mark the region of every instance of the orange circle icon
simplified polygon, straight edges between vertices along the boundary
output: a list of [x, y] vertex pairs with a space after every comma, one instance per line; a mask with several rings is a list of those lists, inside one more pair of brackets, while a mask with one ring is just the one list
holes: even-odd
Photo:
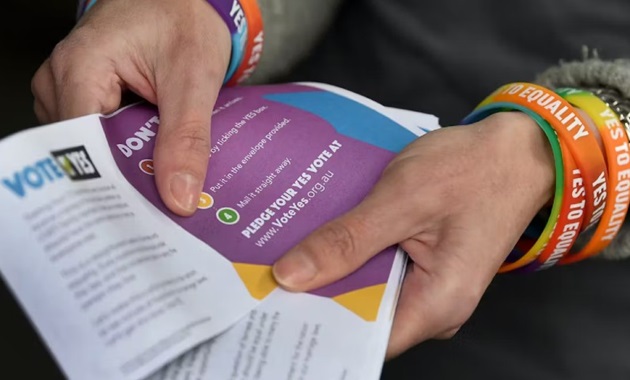
[[198, 208], [201, 209], [207, 209], [211, 208], [214, 204], [214, 200], [212, 196], [206, 192], [202, 192], [199, 199]]
[[139, 162], [139, 166], [142, 172], [149, 175], [154, 175], [153, 159], [144, 159]]

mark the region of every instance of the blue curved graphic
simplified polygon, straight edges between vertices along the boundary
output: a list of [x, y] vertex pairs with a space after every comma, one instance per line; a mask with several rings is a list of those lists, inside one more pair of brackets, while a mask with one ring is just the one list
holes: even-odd
[[272, 94], [264, 96], [264, 98], [298, 108], [316, 115], [324, 119], [334, 127], [338, 133], [369, 144], [397, 153], [418, 137], [389, 118], [357, 102], [330, 92], [320, 91], [308, 91], [306, 92], [295, 92], [284, 94]]

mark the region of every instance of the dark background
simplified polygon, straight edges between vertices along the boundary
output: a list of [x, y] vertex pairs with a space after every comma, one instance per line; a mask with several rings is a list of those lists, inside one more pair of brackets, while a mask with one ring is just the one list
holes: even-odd
[[75, 2], [71, 0], [54, 0], [50, 1], [34, 0], [27, 1], [19, 0], [4, 0], [0, 14], [0, 111], [3, 120], [0, 124], [0, 136], [4, 136], [21, 128], [35, 126], [37, 122], [32, 110], [32, 99], [30, 89], [30, 79], [44, 59], [50, 54], [56, 43], [62, 39], [73, 26], [75, 18]]
[[[600, 262], [581, 264], [527, 276], [503, 275], [495, 280], [472, 319], [453, 340], [445, 342], [428, 342], [385, 366], [383, 379], [618, 379], [630, 379], [630, 262]], [[75, 5], [73, 0], [43, 1], [4, 0], [0, 25], [0, 71], [2, 78], [0, 89], [0, 137], [37, 123], [32, 111], [32, 97], [30, 91], [30, 78], [58, 41], [66, 35], [74, 23]], [[38, 336], [6, 287], [0, 282], [0, 352], [1, 378], [42, 379], [58, 379], [63, 378]]]
[[[33, 100], [30, 89], [30, 80], [40, 64], [49, 55], [55, 44], [65, 36], [74, 24], [75, 4], [70, 0], [56, 1], [33, 1], [5, 0], [0, 15], [0, 97], [0, 138], [21, 129], [37, 125], [37, 121], [33, 113]], [[2, 372], [0, 378], [41, 379], [59, 379], [63, 378], [40, 339], [4, 284], [0, 281], [0, 365]], [[0, 246], [0, 254], [5, 247]]]

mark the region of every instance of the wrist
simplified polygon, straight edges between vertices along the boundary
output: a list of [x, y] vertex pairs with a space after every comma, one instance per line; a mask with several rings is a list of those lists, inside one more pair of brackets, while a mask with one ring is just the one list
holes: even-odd
[[482, 127], [488, 130], [488, 134], [492, 136], [489, 140], [491, 145], [500, 149], [497, 153], [497, 159], [510, 164], [501, 166], [506, 168], [506, 176], [508, 183], [519, 188], [527, 188], [531, 197], [532, 206], [536, 209], [542, 208], [554, 195], [555, 183], [555, 168], [554, 157], [548, 139], [537, 123], [529, 116], [521, 112], [500, 112], [487, 117]]

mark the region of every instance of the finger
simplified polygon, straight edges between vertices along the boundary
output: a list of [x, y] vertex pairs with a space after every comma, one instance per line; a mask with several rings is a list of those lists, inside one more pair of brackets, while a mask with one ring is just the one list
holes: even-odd
[[123, 82], [119, 77], [111, 60], [101, 56], [96, 50], [79, 47], [67, 47], [62, 42], [51, 55], [50, 65], [54, 82], [55, 93], [57, 100], [57, 113], [61, 120], [73, 118], [95, 113], [110, 113], [116, 110], [120, 104]]
[[399, 184], [392, 178], [385, 176], [363, 202], [348, 213], [318, 229], [291, 250], [275, 264], [273, 270], [277, 281], [285, 288], [292, 291], [305, 291], [323, 286], [339, 279], [353, 272], [375, 255], [390, 246], [406, 239], [420, 231], [416, 230], [424, 228], [420, 223], [425, 220], [431, 220], [428, 216], [432, 213], [430, 208], [425, 208], [409, 204], [415, 198], [407, 194], [401, 194]]
[[442, 234], [444, 239], [435, 247], [428, 249], [424, 246], [418, 246], [415, 240], [404, 241], [402, 246], [416, 260], [409, 269], [402, 288], [390, 337], [387, 353], [388, 358], [396, 356], [413, 346], [426, 340], [435, 338], [440, 339], [451, 337], [468, 319], [476, 307], [497, 269], [499, 264], [484, 253], [488, 251], [504, 249], [490, 239], [485, 239], [487, 233], [469, 228], [467, 231], [456, 226], [444, 226], [448, 231]]
[[415, 267], [414, 273], [410, 273], [404, 283], [391, 332], [386, 357], [390, 359], [399, 355], [414, 346], [429, 339], [448, 339], [453, 337], [467, 320], [479, 301], [477, 297], [459, 285], [456, 278], [429, 280], [418, 273], [421, 269]]
[[50, 65], [50, 61], [48, 58], [40, 67], [35, 74], [31, 82], [31, 91], [34, 97], [34, 110], [39, 121], [43, 123], [50, 123], [58, 120], [57, 109], [57, 104], [55, 92], [55, 86]]
[[459, 332], [460, 328], [454, 328], [445, 331], [434, 336], [434, 339], [445, 340], [451, 339]]
[[433, 318], [429, 311], [435, 312], [433, 301], [430, 297], [430, 292], [435, 290], [440, 291], [440, 289], [431, 289], [430, 283], [431, 279], [423, 273], [421, 268], [412, 264], [405, 278], [399, 299], [389, 341], [386, 358], [390, 359], [400, 354], [412, 346], [430, 338], [433, 334], [431, 326]]
[[[213, 107], [222, 83], [221, 75], [214, 73], [200, 62], [195, 69], [179, 64], [172, 68], [164, 79], [158, 82], [157, 92], [160, 115], [160, 128], [157, 139], [154, 155], [156, 182], [161, 198], [169, 209], [180, 215], [190, 215], [196, 210], [199, 200], [199, 196], [205, 179], [210, 152], [210, 124]], [[184, 58], [178, 62], [187, 62]]]

